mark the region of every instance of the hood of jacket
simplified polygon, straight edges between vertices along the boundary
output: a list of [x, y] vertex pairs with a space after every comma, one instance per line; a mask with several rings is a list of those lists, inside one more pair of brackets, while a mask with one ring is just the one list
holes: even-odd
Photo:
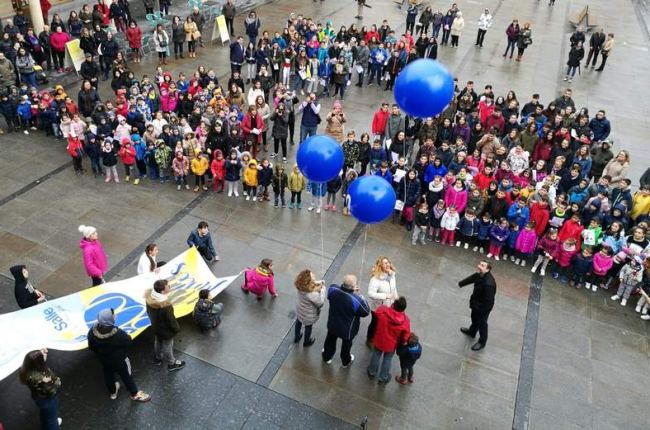
[[150, 296], [153, 290], [148, 290], [146, 294], [145, 295], [146, 304], [151, 308], [156, 309], [161, 309], [167, 307], [172, 306], [172, 304], [167, 296], [167, 299], [163, 301], [159, 301]]
[[118, 328], [114, 326], [98, 324], [95, 324], [92, 329], [93, 334], [96, 338], [100, 340], [104, 340], [108, 339], [113, 336], [118, 332]]
[[387, 318], [390, 325], [395, 326], [399, 326], [404, 324], [406, 320], [406, 315], [404, 312], [400, 312], [396, 311], [393, 307], [385, 307], [379, 309], [382, 309], [377, 311], [385, 314]]
[[10, 268], [10, 272], [14, 278], [17, 283], [26, 283], [26, 279], [23, 274], [23, 269], [27, 266], [23, 265], [15, 265]]

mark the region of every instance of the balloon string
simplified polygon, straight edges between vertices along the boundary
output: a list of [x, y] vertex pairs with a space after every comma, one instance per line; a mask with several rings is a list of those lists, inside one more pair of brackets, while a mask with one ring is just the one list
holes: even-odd
[[320, 229], [321, 249], [320, 268], [321, 272], [323, 275], [323, 280], [325, 276], [324, 267], [324, 243], [323, 222], [323, 217], [321, 214], [320, 219]]
[[363, 268], [364, 264], [366, 247], [367, 239], [367, 234], [369, 226], [365, 224], [363, 224], [364, 234], [364, 239], [363, 244], [361, 261], [360, 268], [360, 272], [358, 282], [359, 285], [363, 284], [361, 282], [363, 274]]

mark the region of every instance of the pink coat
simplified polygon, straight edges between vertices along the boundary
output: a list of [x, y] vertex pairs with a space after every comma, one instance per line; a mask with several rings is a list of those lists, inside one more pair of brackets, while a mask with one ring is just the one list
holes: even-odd
[[452, 184], [447, 190], [445, 194], [445, 206], [450, 207], [451, 205], [455, 205], [458, 213], [462, 213], [467, 205], [468, 193], [464, 188], [462, 191], [456, 191]]
[[176, 110], [178, 99], [178, 91], [171, 91], [167, 89], [162, 89], [160, 99], [161, 110], [166, 113], [168, 113]]
[[592, 270], [595, 275], [605, 275], [612, 266], [613, 264], [613, 257], [610, 256], [606, 257], [599, 252], [594, 255], [593, 260], [593, 265]]
[[254, 268], [245, 270], [245, 285], [246, 289], [252, 293], [259, 296], [263, 295], [268, 288], [270, 295], [276, 295], [276, 291], [274, 287], [274, 274], [269, 275], [261, 272], [258, 268]]
[[79, 243], [79, 246], [83, 252], [84, 264], [88, 276], [93, 277], [103, 277], [108, 267], [106, 255], [99, 240], [92, 241], [85, 238], [82, 238]]
[[516, 241], [515, 249], [525, 254], [530, 254], [534, 251], [537, 239], [535, 230], [529, 230], [523, 229], [519, 234]]
[[570, 251], [565, 250], [563, 246], [561, 244], [558, 254], [557, 261], [558, 265], [562, 267], [566, 267], [570, 266], [572, 257], [578, 253], [578, 249], [577, 247]]

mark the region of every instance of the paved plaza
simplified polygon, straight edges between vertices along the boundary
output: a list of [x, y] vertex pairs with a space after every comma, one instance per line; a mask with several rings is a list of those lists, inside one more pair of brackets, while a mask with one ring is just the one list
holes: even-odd
[[[136, 382], [153, 397], [149, 404], [136, 404], [123, 395], [113, 402], [106, 395], [99, 363], [91, 352], [53, 352], [48, 363], [62, 378], [60, 415], [65, 429], [353, 429], [367, 416], [369, 429], [503, 430], [514, 427], [521, 430], [646, 429], [650, 426], [650, 330], [629, 305], [626, 309], [609, 300], [609, 291], [580, 291], [507, 262], [495, 262], [493, 272], [498, 284], [497, 302], [490, 318], [490, 342], [480, 353], [469, 350], [473, 342], [457, 330], [470, 324], [468, 302], [472, 287], [459, 289], [456, 282], [474, 271], [480, 254], [432, 243], [414, 248], [404, 227], [389, 223], [363, 228], [351, 216], [284, 209], [211, 193], [197, 194], [146, 179], [137, 186], [74, 174], [64, 142], [36, 134], [0, 136], [0, 313], [16, 310], [9, 266], [27, 264], [33, 284], [51, 296], [59, 297], [83, 290], [89, 285], [78, 246], [80, 224], [96, 226], [109, 259], [109, 280], [135, 276], [137, 260], [147, 243], [157, 242], [162, 261], [186, 251], [186, 237], [200, 220], [208, 220], [221, 261], [211, 267], [216, 276], [232, 275], [266, 257], [274, 259], [279, 298], [259, 301], [241, 292], [238, 279], [218, 299], [226, 305], [221, 326], [209, 335], [199, 334], [190, 317], [184, 317], [174, 346], [188, 367], [170, 374], [151, 364], [153, 336], [148, 331], [136, 339], [131, 354]], [[313, 327], [317, 343], [309, 349], [292, 343], [296, 295], [292, 280], [305, 267], [337, 284], [346, 273], [359, 276], [362, 289], [367, 290], [370, 268], [378, 255], [387, 255], [396, 267], [398, 291], [408, 299], [407, 313], [425, 351], [415, 367], [415, 383], [403, 387], [393, 381], [382, 388], [365, 375], [371, 352], [359, 336], [352, 349], [356, 362], [348, 369], [341, 368], [338, 354], [330, 365], [323, 364], [320, 351], [326, 332], [326, 316]], [[491, 83], [499, 96], [513, 89], [523, 104], [536, 92], [545, 105], [567, 87], [562, 81], [572, 29], [566, 18], [585, 4], [575, 0], [559, 1], [551, 8], [545, 0], [458, 1], [467, 24], [458, 49], [440, 48], [438, 57], [463, 84], [474, 79], [478, 90]], [[612, 124], [613, 148], [630, 150], [633, 185], [650, 164], [647, 141], [650, 111], [650, 42], [643, 20], [650, 20], [649, 12], [630, 0], [590, 1], [588, 10], [597, 15], [606, 32], [616, 33], [616, 46], [603, 73], [584, 69], [571, 85], [576, 106], [587, 106], [592, 114], [604, 107]], [[331, 19], [336, 29], [351, 22], [358, 6], [350, 0], [301, 1], [279, 0], [257, 9], [263, 29], [280, 30], [290, 12], [301, 12], [321, 22]], [[0, 419], [7, 430], [37, 428], [38, 414], [29, 393], [14, 374], [0, 382]], [[383, 89], [349, 86], [343, 106], [348, 118], [346, 129], [369, 133], [372, 115], [382, 100], [393, 100]], [[215, 68], [223, 85], [229, 72], [228, 49], [217, 42], [198, 51], [197, 60], [170, 61], [171, 72], [191, 74], [200, 63]], [[504, 58], [506, 26], [515, 18], [531, 22], [534, 42], [520, 64]], [[399, 34], [405, 27], [405, 15], [389, 0], [369, 0], [362, 25], [379, 24], [386, 18]], [[482, 50], [475, 49], [476, 21], [485, 7], [496, 17]], [[152, 57], [133, 67], [136, 75], [153, 74], [156, 60]], [[102, 100], [113, 99], [108, 83], [101, 85]], [[447, 11], [451, 2], [437, 0], [430, 5]], [[323, 111], [328, 112], [334, 99], [323, 99]], [[243, 34], [241, 15], [234, 25]], [[359, 331], [365, 333], [368, 317]]]

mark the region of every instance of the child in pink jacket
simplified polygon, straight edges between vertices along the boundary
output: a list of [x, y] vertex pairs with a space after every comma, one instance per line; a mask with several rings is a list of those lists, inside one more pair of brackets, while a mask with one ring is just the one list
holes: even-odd
[[521, 261], [521, 266], [525, 267], [527, 262], [532, 256], [535, 249], [537, 238], [535, 228], [535, 222], [531, 221], [526, 224], [524, 229], [518, 234], [515, 246], [515, 255], [516, 259], [514, 264], [518, 265]]
[[561, 277], [561, 282], [565, 284], [568, 280], [569, 267], [571, 266], [571, 260], [578, 252], [577, 241], [571, 237], [566, 239], [560, 247], [557, 258], [557, 263], [558, 267], [552, 275], [554, 279]]
[[278, 295], [274, 287], [274, 280], [273, 263], [271, 259], [263, 259], [260, 264], [256, 268], [244, 270], [245, 282], [241, 286], [242, 290], [247, 294], [251, 292], [257, 296], [257, 300], [261, 300], [267, 289], [273, 298], [277, 298]]
[[83, 253], [84, 265], [88, 276], [92, 277], [92, 285], [95, 286], [100, 285], [104, 283], [104, 275], [108, 269], [107, 258], [102, 245], [99, 241], [96, 227], [81, 225], [77, 230], [85, 236], [79, 241], [79, 246]]
[[588, 278], [590, 282], [585, 282], [586, 290], [591, 287], [592, 291], [597, 291], [598, 286], [603, 287], [605, 283], [607, 273], [613, 265], [612, 249], [604, 245], [600, 251], [594, 255], [592, 263], [593, 264], [592, 269], [591, 276]]

